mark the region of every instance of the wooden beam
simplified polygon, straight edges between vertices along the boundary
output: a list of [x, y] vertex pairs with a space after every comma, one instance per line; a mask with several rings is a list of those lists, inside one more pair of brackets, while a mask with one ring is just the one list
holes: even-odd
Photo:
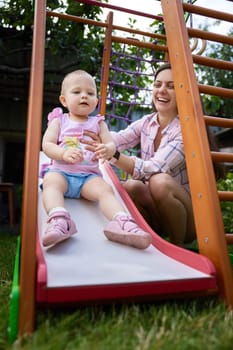
[[172, 68], [174, 82], [181, 125], [184, 143], [185, 153], [195, 220], [198, 244], [200, 253], [208, 257], [213, 263], [217, 272], [217, 280], [221, 295], [229, 306], [233, 307], [233, 285], [232, 270], [229, 259], [221, 211], [208, 141], [200, 96], [194, 70], [192, 57], [189, 45], [189, 38], [184, 18], [184, 14], [182, 4], [180, 0], [161, 0], [162, 4], [169, 56]]
[[19, 318], [19, 335], [21, 336], [32, 333], [34, 329], [35, 309], [36, 266], [36, 242], [37, 220], [38, 171], [39, 154], [41, 142], [42, 101], [43, 91], [43, 82], [44, 72], [43, 73], [44, 62], [45, 18], [46, 0], [35, 0], [35, 7], [32, 54], [28, 112], [26, 139], [26, 148], [24, 173], [22, 223], [21, 230], [21, 247], [20, 270], [20, 295]]

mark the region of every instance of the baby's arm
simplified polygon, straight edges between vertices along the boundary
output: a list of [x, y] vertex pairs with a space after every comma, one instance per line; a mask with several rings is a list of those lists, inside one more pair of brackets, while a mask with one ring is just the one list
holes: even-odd
[[54, 160], [62, 160], [66, 162], [71, 164], [82, 161], [83, 159], [82, 151], [78, 149], [72, 148], [65, 149], [57, 144], [60, 130], [60, 123], [58, 119], [53, 119], [47, 128], [44, 134], [42, 142], [42, 148], [45, 154], [50, 158]]
[[106, 123], [103, 121], [101, 122], [100, 123], [100, 133], [99, 135], [101, 139], [101, 143], [96, 143], [95, 148], [95, 155], [97, 159], [105, 160], [110, 159], [111, 159], [114, 154], [116, 150], [116, 147], [114, 143], [111, 135], [108, 128]]

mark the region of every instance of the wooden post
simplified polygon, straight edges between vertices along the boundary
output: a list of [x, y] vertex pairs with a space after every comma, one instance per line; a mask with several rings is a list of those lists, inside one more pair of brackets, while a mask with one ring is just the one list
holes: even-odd
[[113, 14], [111, 11], [108, 15], [107, 20], [107, 25], [104, 44], [102, 63], [101, 70], [101, 74], [100, 95], [100, 114], [104, 116], [106, 112], [106, 103], [108, 87], [109, 73], [110, 59], [111, 55], [112, 39]]
[[233, 284], [232, 271], [228, 255], [226, 240], [214, 173], [210, 151], [199, 92], [193, 65], [192, 57], [189, 45], [189, 40], [185, 22], [182, 4], [180, 0], [161, 0], [162, 5], [169, 55], [172, 68], [180, 120], [181, 124], [189, 179], [199, 248], [200, 253], [206, 256], [214, 263], [217, 273], [217, 278], [220, 292], [229, 306], [233, 307]]
[[21, 248], [20, 271], [20, 295], [19, 318], [19, 335], [31, 334], [34, 329], [35, 304], [36, 268], [36, 242], [37, 220], [38, 177], [38, 169], [39, 155], [41, 140], [42, 102], [43, 95], [44, 61], [45, 22], [46, 16], [46, 0], [35, 0], [35, 7], [33, 38], [30, 82], [26, 142], [25, 165], [24, 170], [22, 225], [21, 230]]

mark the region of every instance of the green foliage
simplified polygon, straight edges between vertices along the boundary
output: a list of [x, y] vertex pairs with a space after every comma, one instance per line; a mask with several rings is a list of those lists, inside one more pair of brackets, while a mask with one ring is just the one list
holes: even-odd
[[7, 27], [10, 28], [16, 28], [19, 30], [23, 30], [27, 27], [29, 27], [32, 25], [33, 13], [32, 1], [24, 0], [19, 1], [9, 0], [5, 0], [4, 2], [4, 6], [0, 6], [0, 20], [1, 26]]
[[7, 324], [9, 317], [10, 297], [9, 299], [10, 294], [13, 274], [14, 261], [16, 246], [16, 235], [7, 234], [2, 232], [0, 234], [0, 298], [1, 302], [0, 313], [0, 349], [7, 349], [6, 337], [7, 333], [7, 328], [8, 324]]
[[[196, 70], [198, 74], [199, 83], [206, 85], [206, 84], [218, 87], [222, 87], [232, 89], [233, 71], [214, 68], [206, 66], [199, 66]], [[203, 98], [205, 113], [209, 115], [217, 116], [228, 117], [232, 118], [232, 99], [218, 96], [210, 95], [204, 95]], [[207, 52], [206, 56], [212, 58], [232, 62], [233, 60], [233, 53], [231, 45], [216, 43], [218, 44], [211, 44]], [[233, 27], [229, 32], [229, 36], [233, 36]]]
[[[59, 19], [52, 17], [48, 17], [47, 20], [46, 51], [47, 52], [45, 65], [52, 74], [53, 75], [53, 69], [49, 68], [53, 66], [54, 60], [64, 73], [76, 69], [84, 69], [94, 76], [99, 73], [102, 55], [104, 31], [101, 27], [90, 26], [88, 27], [81, 23]], [[102, 10], [98, 7], [84, 5], [70, 0], [66, 9], [66, 13], [77, 16], [98, 20]], [[52, 80], [57, 78], [56, 73], [54, 77], [50, 75], [50, 86]]]
[[[0, 19], [1, 26], [16, 28], [19, 30], [23, 30], [24, 28], [33, 24], [34, 14], [34, 8], [35, 0], [17, 0], [19, 1], [11, 0], [4, 0], [4, 6], [0, 6], [1, 21]], [[64, 12], [78, 16], [81, 16], [92, 19], [97, 18], [102, 12], [101, 7], [97, 6], [91, 6], [83, 4], [73, 0], [65, 0], [67, 1], [59, 0], [46, 0], [46, 6], [47, 10], [54, 11], [60, 13], [64, 13]]]
[[[233, 202], [227, 201], [223, 201], [222, 203], [221, 201], [221, 206], [225, 231], [225, 232], [229, 233], [233, 233]], [[232, 191], [233, 193], [233, 174], [232, 172], [228, 172], [225, 178], [218, 181], [217, 185], [219, 191]]]
[[[99, 69], [102, 58], [102, 45], [104, 33], [104, 29], [99, 27], [91, 26], [88, 27], [84, 24], [48, 16], [46, 18], [46, 33], [45, 38], [46, 42], [45, 63], [45, 89], [50, 91], [59, 88], [55, 86], [59, 84], [62, 78], [67, 72], [77, 68], [87, 70], [90, 74], [95, 75]], [[11, 0], [4, 0], [4, 6], [0, 6], [0, 29], [7, 34], [5, 39], [0, 42], [0, 56], [5, 57], [7, 65], [8, 56], [11, 57], [15, 48], [15, 38], [20, 39], [20, 45], [18, 51], [21, 59], [18, 61], [30, 66], [30, 58], [25, 61], [25, 54], [27, 51], [30, 56], [32, 44], [32, 33], [34, 17], [34, 7], [31, 0], [21, 0], [17, 1]], [[101, 7], [85, 5], [73, 0], [61, 1], [48, 0], [46, 8], [58, 13], [63, 13], [99, 20], [102, 13]], [[11, 62], [12, 68], [15, 64]]]

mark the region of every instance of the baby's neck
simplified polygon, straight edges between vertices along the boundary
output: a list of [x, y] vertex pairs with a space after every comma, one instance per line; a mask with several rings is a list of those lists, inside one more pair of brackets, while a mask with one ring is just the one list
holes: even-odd
[[88, 119], [88, 115], [84, 115], [86, 116], [82, 115], [81, 116], [79, 115], [74, 115], [69, 113], [69, 118], [74, 121], [83, 123], [87, 121]]

